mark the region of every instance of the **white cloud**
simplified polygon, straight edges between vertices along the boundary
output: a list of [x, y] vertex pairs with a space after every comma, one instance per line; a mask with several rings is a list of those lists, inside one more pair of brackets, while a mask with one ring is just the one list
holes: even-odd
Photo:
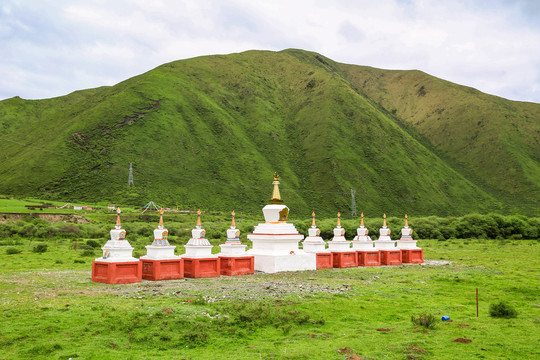
[[517, 100], [540, 101], [540, 7], [536, 1], [512, 1], [390, 0], [368, 1], [275, 0], [271, 1], [237, 0], [224, 2], [215, 0], [172, 1], [115, 1], [97, 0], [75, 1], [57, 0], [22, 2], [5, 0], [0, 11], [0, 72], [0, 99], [18, 95], [24, 98], [34, 98], [58, 96], [78, 89], [114, 84], [166, 62], [202, 55], [230, 53], [253, 49], [279, 50], [292, 47], [316, 51], [337, 61], [393, 69], [418, 69], [453, 82], [475, 87], [482, 91]]

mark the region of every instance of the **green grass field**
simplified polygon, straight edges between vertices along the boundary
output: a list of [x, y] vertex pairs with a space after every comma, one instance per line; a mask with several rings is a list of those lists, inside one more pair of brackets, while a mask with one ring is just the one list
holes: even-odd
[[[522, 240], [483, 240], [419, 241], [428, 260], [451, 261], [449, 265], [414, 265], [391, 267], [340, 269], [216, 278], [150, 282], [126, 285], [109, 285], [90, 282], [91, 262], [94, 256], [72, 248], [72, 240], [48, 241], [48, 252], [38, 254], [31, 251], [39, 242], [17, 239], [9, 246], [0, 246], [0, 343], [3, 359], [231, 359], [536, 359], [540, 357], [538, 343], [540, 339], [539, 242]], [[411, 316], [424, 313], [450, 316], [452, 322], [437, 321], [436, 329], [427, 330], [412, 323]], [[488, 305], [504, 300], [518, 311], [518, 317], [513, 319], [491, 318]], [[476, 317], [475, 288], [479, 289], [479, 317]], [[19, 248], [22, 253], [7, 255], [7, 248]], [[458, 338], [471, 339], [470, 343], [453, 342]]]

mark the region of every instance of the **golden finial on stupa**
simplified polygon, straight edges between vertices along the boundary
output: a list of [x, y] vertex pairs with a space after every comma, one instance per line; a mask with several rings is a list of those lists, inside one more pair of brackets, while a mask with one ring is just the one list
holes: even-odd
[[121, 222], [120, 218], [121, 210], [118, 206], [117, 211], [117, 213], [116, 226], [121, 227]]
[[279, 176], [277, 172], [274, 173], [273, 181], [274, 179], [273, 184], [274, 186], [271, 201], [270, 199], [270, 204], [281, 204], [284, 202], [283, 201], [280, 196], [279, 186], [278, 185], [280, 184], [279, 180]]
[[337, 226], [340, 227], [341, 227], [341, 221], [340, 216], [341, 218], [340, 212], [338, 212], [337, 217]]
[[405, 227], [408, 227], [408, 218], [406, 213], [405, 216]]
[[312, 212], [312, 227], [316, 227], [315, 216], [315, 212]]
[[197, 212], [198, 218], [197, 216], [197, 221], [196, 225], [199, 229], [201, 226], [201, 211], [200, 208]]
[[364, 226], [364, 215], [365, 214], [361, 213], [361, 224], [359, 225]]
[[384, 214], [383, 217], [383, 227], [387, 227], [386, 214]]
[[159, 224], [158, 225], [162, 227], [163, 227], [163, 216], [164, 210], [162, 207], [159, 212], [160, 214]]
[[233, 210], [231, 214], [232, 214], [232, 217], [231, 228], [235, 228], [235, 211]]

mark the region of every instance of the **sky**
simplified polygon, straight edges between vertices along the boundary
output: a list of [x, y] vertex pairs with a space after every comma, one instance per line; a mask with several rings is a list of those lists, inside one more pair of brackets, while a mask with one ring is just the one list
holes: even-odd
[[256, 49], [277, 51], [289, 48], [297, 48], [317, 52], [338, 62], [388, 69], [416, 69], [452, 82], [473, 87], [487, 93], [514, 100], [540, 102], [540, 0], [224, 0], [0, 0], [0, 100], [17, 96], [27, 99], [39, 99], [61, 96], [77, 90], [115, 84], [168, 62], [205, 55], [226, 54]]

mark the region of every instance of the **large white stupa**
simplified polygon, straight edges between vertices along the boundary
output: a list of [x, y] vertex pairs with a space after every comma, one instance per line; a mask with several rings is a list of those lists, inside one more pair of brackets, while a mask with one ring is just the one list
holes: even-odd
[[299, 242], [304, 238], [291, 223], [286, 222], [289, 212], [289, 208], [283, 204], [283, 200], [281, 200], [279, 189], [279, 176], [275, 172], [273, 184], [274, 185], [273, 194], [270, 204], [264, 207], [263, 211], [265, 222], [257, 225], [252, 233], [246, 237], [252, 242], [252, 248], [247, 253], [255, 257], [255, 270], [270, 273], [285, 271], [316, 270], [316, 253], [308, 253], [299, 249]]

